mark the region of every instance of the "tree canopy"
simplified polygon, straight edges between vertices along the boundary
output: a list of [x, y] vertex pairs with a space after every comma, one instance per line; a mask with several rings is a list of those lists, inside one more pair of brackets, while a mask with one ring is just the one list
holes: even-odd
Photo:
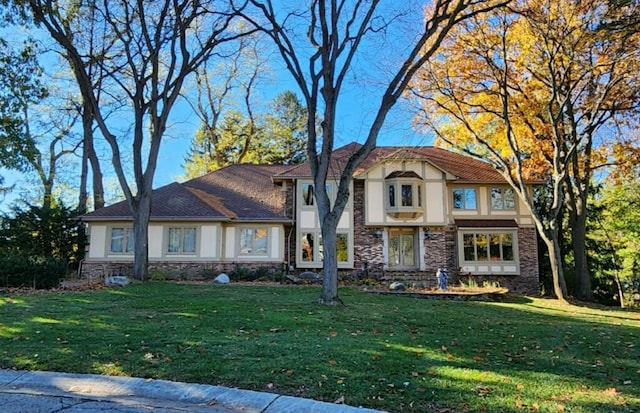
[[[609, 150], [622, 142], [613, 131], [623, 122], [638, 121], [634, 116], [639, 100], [637, 70], [639, 65], [637, 36], [625, 38], [600, 30], [597, 23], [605, 17], [606, 1], [565, 3], [546, 0], [513, 1], [507, 8], [468, 20], [458, 26], [437, 59], [433, 59], [416, 80], [413, 91], [423, 106], [423, 113], [416, 121], [435, 132], [442, 141], [453, 147], [493, 163], [517, 192], [535, 217], [538, 229], [550, 249], [556, 296], [561, 298], [567, 295], [558, 243], [563, 207], [569, 209], [576, 246], [585, 246], [586, 204], [593, 172], [615, 154]], [[551, 202], [543, 217], [536, 206], [526, 180], [548, 181], [551, 189]], [[588, 296], [590, 291], [585, 249], [576, 252], [584, 261], [577, 273], [586, 284], [581, 291]]]

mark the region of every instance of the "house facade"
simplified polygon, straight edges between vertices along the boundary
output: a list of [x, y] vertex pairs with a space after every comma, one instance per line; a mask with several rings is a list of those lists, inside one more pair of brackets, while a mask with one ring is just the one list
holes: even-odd
[[[496, 281], [516, 292], [533, 294], [539, 290], [536, 231], [530, 213], [496, 170], [484, 162], [434, 147], [377, 147], [353, 175], [349, 199], [337, 227], [337, 253], [339, 270], [346, 275], [434, 282], [437, 268], [446, 268], [450, 276], [465, 282]], [[149, 229], [149, 254], [150, 272], [159, 271], [181, 278], [201, 278], [240, 268], [297, 273], [305, 271], [321, 272], [323, 256], [322, 238], [310, 165], [239, 165], [230, 166], [184, 183], [173, 183], [154, 191]], [[82, 268], [83, 275], [90, 278], [131, 273], [133, 258], [132, 220], [126, 202], [120, 202], [83, 216], [89, 231], [89, 246]], [[335, 199], [340, 172], [348, 157], [360, 147], [354, 143], [335, 150], [332, 157], [331, 174], [326, 184], [330, 199]]]

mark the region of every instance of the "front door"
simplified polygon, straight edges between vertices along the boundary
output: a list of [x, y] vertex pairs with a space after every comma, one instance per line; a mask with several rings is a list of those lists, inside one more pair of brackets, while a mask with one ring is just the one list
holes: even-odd
[[389, 268], [392, 269], [417, 269], [416, 250], [416, 241], [417, 237], [414, 228], [397, 228], [389, 230], [389, 242], [388, 246]]

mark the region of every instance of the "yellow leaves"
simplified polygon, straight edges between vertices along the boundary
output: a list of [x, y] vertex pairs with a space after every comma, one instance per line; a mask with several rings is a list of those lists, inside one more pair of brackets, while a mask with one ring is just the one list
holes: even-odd
[[614, 388], [608, 388], [603, 391], [603, 393], [604, 395], [609, 396], [616, 396], [619, 394], [617, 390]]

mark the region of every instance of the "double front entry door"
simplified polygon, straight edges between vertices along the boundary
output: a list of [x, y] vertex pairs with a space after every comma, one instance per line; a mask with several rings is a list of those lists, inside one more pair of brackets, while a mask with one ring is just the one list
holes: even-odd
[[415, 228], [390, 228], [388, 232], [388, 249], [389, 269], [416, 269], [418, 266], [417, 251], [419, 251], [417, 234]]

